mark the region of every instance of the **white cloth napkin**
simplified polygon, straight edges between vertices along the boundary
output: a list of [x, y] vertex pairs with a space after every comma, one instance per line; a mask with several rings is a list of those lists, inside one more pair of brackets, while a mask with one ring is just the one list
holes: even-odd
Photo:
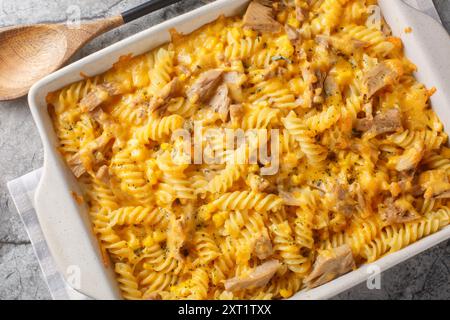
[[[7, 183], [8, 188], [14, 203], [23, 222], [44, 276], [46, 282], [53, 299], [65, 299], [82, 300], [90, 298], [76, 291], [66, 284], [60, 273], [56, 270], [55, 263], [51, 255], [43, 234], [39, 224], [34, 206], [34, 194], [38, 185], [42, 172], [41, 168]], [[441, 22], [438, 14], [432, 0], [404, 0], [405, 2], [427, 14]]]
[[51, 255], [43, 234], [39, 224], [36, 212], [34, 206], [34, 195], [42, 174], [42, 167], [7, 183], [8, 189], [29, 237], [51, 295], [56, 300], [63, 300], [72, 299], [77, 300], [90, 299], [86, 296], [81, 294], [74, 290], [66, 284], [63, 278], [56, 268], [55, 263]]

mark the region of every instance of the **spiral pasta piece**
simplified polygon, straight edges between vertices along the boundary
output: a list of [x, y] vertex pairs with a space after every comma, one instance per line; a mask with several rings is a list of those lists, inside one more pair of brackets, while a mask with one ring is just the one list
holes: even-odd
[[277, 210], [282, 204], [282, 199], [275, 195], [271, 194], [267, 194], [250, 191], [237, 191], [230, 193], [226, 193], [221, 196], [215, 200], [211, 204], [213, 209], [216, 209], [224, 211], [227, 210], [245, 210], [254, 209], [258, 211], [266, 211]]

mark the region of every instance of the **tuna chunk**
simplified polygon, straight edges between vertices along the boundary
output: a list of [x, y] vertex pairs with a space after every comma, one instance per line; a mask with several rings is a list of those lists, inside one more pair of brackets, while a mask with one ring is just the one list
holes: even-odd
[[170, 253], [179, 259], [181, 257], [180, 254], [181, 249], [183, 248], [186, 242], [186, 234], [183, 228], [183, 221], [175, 216], [171, 216], [168, 229], [167, 246]]
[[92, 91], [83, 98], [80, 103], [81, 110], [84, 112], [89, 112], [93, 110], [99, 106], [109, 98], [109, 95], [107, 91], [100, 87], [98, 87], [98, 88]]
[[246, 12], [243, 19], [244, 23], [244, 26], [252, 29], [259, 32], [269, 32], [276, 33], [281, 31], [281, 24], [276, 21], [273, 16], [273, 11], [270, 7], [263, 4], [259, 1], [254, 0], [250, 3]]
[[109, 169], [107, 165], [102, 165], [98, 170], [95, 177], [99, 180], [106, 184], [109, 184], [110, 180]]
[[236, 278], [227, 279], [224, 284], [227, 291], [236, 291], [244, 289], [252, 288], [256, 288], [265, 286], [271, 279], [275, 274], [281, 265], [281, 263], [277, 260], [269, 260], [255, 268], [255, 270], [246, 277], [242, 278], [234, 277]]
[[163, 111], [164, 106], [166, 106], [170, 99], [176, 95], [179, 91], [180, 87], [180, 82], [179, 80], [176, 76], [175, 78], [163, 87], [159, 96], [155, 97], [152, 98], [149, 105], [149, 111], [152, 112], [159, 111]]
[[223, 76], [223, 81], [228, 87], [229, 91], [229, 95], [232, 101], [236, 103], [241, 103], [244, 99], [244, 97], [242, 89], [242, 85], [246, 82], [246, 78], [247, 78], [245, 74], [234, 71], [226, 72]]
[[101, 86], [103, 89], [107, 91], [109, 96], [113, 96], [121, 94], [125, 92], [125, 90], [119, 84], [111, 82], [106, 82], [101, 85]]
[[352, 270], [356, 266], [353, 257], [351, 249], [347, 244], [342, 246], [328, 250], [323, 250], [317, 258], [313, 266], [313, 269], [309, 276], [305, 279], [305, 283], [309, 289], [319, 286], [328, 282]]
[[374, 121], [374, 129], [377, 134], [392, 132], [396, 131], [403, 128], [402, 121], [402, 116], [400, 110], [396, 109], [390, 109], [385, 112], [383, 112], [375, 116]]
[[86, 95], [80, 102], [80, 106], [83, 112], [89, 112], [93, 110], [99, 106], [103, 103], [108, 100], [108, 98], [122, 93], [120, 86], [113, 83], [103, 83], [95, 88], [95, 89]]
[[75, 176], [77, 178], [78, 178], [83, 175], [86, 171], [85, 167], [83, 164], [80, 153], [78, 152], [69, 158], [67, 162], [71, 170]]
[[82, 175], [89, 170], [92, 170], [92, 165], [96, 164], [97, 158], [95, 154], [100, 151], [104, 151], [104, 150], [115, 137], [108, 131], [104, 131], [104, 133], [100, 136], [86, 145], [86, 146], [67, 160], [68, 164], [72, 171], [74, 175], [78, 178]]
[[334, 76], [330, 74], [328, 74], [325, 79], [324, 81], [323, 88], [326, 95], [327, 96], [332, 96], [337, 94], [341, 91], [340, 90], [339, 86]]
[[94, 120], [104, 128], [109, 127], [111, 127], [115, 125], [115, 123], [111, 116], [105, 112], [104, 112], [102, 108], [98, 108], [91, 112], [90, 113], [90, 114]]
[[273, 253], [273, 248], [271, 240], [268, 235], [261, 235], [260, 237], [256, 239], [255, 244], [254, 250], [256, 257], [257, 257], [262, 260], [266, 259], [272, 255]]
[[357, 131], [362, 132], [366, 132], [370, 130], [372, 128], [373, 124], [373, 118], [369, 117], [365, 117], [367, 118], [360, 119], [356, 119], [355, 123], [354, 124], [354, 129]]
[[198, 78], [187, 91], [187, 95], [189, 99], [192, 103], [201, 102], [207, 102], [214, 94], [217, 88], [222, 80], [223, 70], [218, 69], [215, 69], [204, 72]]
[[383, 205], [383, 209], [381, 212], [381, 218], [389, 224], [403, 223], [412, 221], [417, 219], [418, 217], [416, 213], [401, 207], [401, 206], [397, 205], [393, 198], [389, 198], [384, 201]]
[[192, 205], [188, 204], [185, 208], [184, 215], [177, 218], [172, 214], [169, 219], [169, 224], [167, 232], [167, 247], [170, 253], [181, 261], [184, 257], [182, 253], [184, 248], [190, 247], [194, 235], [195, 229], [195, 225], [194, 210]]
[[336, 205], [336, 209], [347, 217], [351, 217], [357, 210], [357, 201], [354, 200], [350, 191], [348, 187], [345, 185], [337, 184], [334, 191], [337, 200]]
[[381, 113], [380, 113], [373, 118], [369, 117], [362, 119], [357, 119], [355, 123], [355, 129], [363, 132], [370, 131], [376, 134], [376, 135], [385, 133], [394, 132], [398, 130], [403, 128], [401, 118], [401, 112], [397, 109], [393, 108]]
[[367, 93], [369, 99], [380, 90], [389, 85], [394, 83], [398, 78], [401, 74], [397, 65], [395, 68], [384, 62], [377, 65], [368, 72], [365, 76], [364, 80], [366, 84], [367, 88]]
[[231, 101], [229, 97], [229, 93], [228, 86], [225, 84], [221, 84], [217, 89], [214, 95], [211, 99], [209, 103], [210, 107], [216, 112], [219, 114], [220, 118], [223, 122], [226, 122], [228, 118], [228, 113], [229, 115]]
[[233, 124], [234, 123], [238, 123], [242, 118], [244, 114], [244, 109], [242, 105], [243, 104], [234, 104], [230, 106], [230, 118]]

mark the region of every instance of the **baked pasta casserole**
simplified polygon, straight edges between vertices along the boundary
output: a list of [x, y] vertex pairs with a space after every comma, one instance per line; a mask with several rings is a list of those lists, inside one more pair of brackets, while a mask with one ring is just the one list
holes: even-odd
[[62, 155], [82, 187], [84, 199], [106, 263], [114, 268], [124, 299], [272, 299], [289, 298], [299, 290], [317, 287], [364, 264], [373, 262], [443, 228], [450, 221], [450, 151], [442, 124], [430, 106], [429, 99], [436, 89], [428, 89], [414, 79], [415, 65], [404, 56], [401, 40], [393, 35], [382, 17], [376, 15], [377, 2], [373, 0], [286, 0], [282, 1], [251, 1], [243, 17], [222, 17], [186, 36], [171, 29], [171, 42], [140, 56], [124, 56], [108, 71], [98, 76], [83, 76], [83, 80], [48, 95], [47, 100]]

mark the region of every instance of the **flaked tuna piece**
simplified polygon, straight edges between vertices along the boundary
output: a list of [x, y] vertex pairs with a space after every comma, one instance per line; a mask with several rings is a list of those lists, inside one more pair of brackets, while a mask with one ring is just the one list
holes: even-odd
[[92, 91], [83, 98], [80, 103], [81, 110], [84, 112], [89, 112], [93, 110], [99, 106], [109, 98], [109, 96], [108, 92], [100, 87], [98, 87], [98, 88]]
[[373, 117], [370, 116], [365, 118], [360, 119], [356, 119], [354, 122], [354, 126], [353, 127], [356, 131], [363, 132], [368, 132], [373, 126]]
[[216, 112], [219, 114], [220, 119], [224, 122], [226, 122], [229, 114], [231, 101], [229, 97], [229, 92], [227, 84], [224, 83], [218, 87], [215, 93], [209, 102], [210, 107]]
[[321, 104], [323, 101], [323, 96], [322, 98], [324, 83], [327, 76], [327, 73], [319, 69], [312, 69], [311, 66], [301, 67], [302, 76], [307, 86], [307, 88], [304, 92], [301, 100], [301, 104], [303, 104], [304, 108], [311, 108], [315, 104]]
[[351, 217], [353, 214], [357, 212], [356, 204], [343, 202], [339, 202], [341, 203], [338, 203], [337, 208], [338, 212], [342, 213], [343, 215], [347, 217]]
[[110, 180], [110, 178], [109, 169], [107, 165], [103, 165], [97, 170], [95, 178], [99, 180], [106, 184], [109, 184]]
[[328, 250], [323, 250], [317, 258], [313, 266], [313, 269], [309, 275], [304, 280], [308, 288], [312, 288], [317, 287], [330, 281], [354, 269], [356, 266], [351, 249], [347, 244]]
[[256, 267], [254, 271], [250, 273], [247, 277], [243, 278], [234, 277], [225, 281], [224, 286], [227, 291], [236, 291], [245, 289], [262, 287], [266, 285], [275, 274], [281, 265], [281, 263], [277, 260], [269, 260], [260, 265]]
[[260, 237], [256, 239], [254, 248], [254, 252], [257, 258], [261, 259], [259, 260], [264, 260], [271, 256], [274, 253], [273, 248], [271, 240], [268, 235], [261, 235]]
[[111, 117], [108, 113], [104, 112], [102, 108], [96, 108], [96, 109], [90, 112], [91, 117], [99, 124], [104, 128], [114, 126], [115, 124], [114, 120]]
[[83, 112], [88, 112], [92, 111], [106, 101], [111, 97], [122, 93], [120, 86], [114, 83], [104, 83], [99, 85], [84, 97], [80, 102], [80, 107]]
[[396, 62], [391, 61], [391, 63], [383, 62], [380, 63], [371, 69], [364, 77], [364, 81], [367, 87], [367, 94], [368, 98], [370, 98], [379, 91], [387, 86], [392, 84], [396, 82], [403, 72], [400, 64]]
[[401, 113], [397, 108], [392, 108], [378, 114], [373, 118], [369, 116], [363, 119], [356, 119], [354, 128], [359, 131], [365, 132], [370, 131], [376, 134], [376, 135], [386, 133], [395, 132], [403, 128], [402, 124]]
[[219, 69], [214, 69], [205, 72], [201, 74], [198, 78], [187, 91], [187, 95], [189, 99], [192, 103], [201, 102], [206, 102], [212, 97], [220, 83], [221, 83], [223, 74], [223, 70]]
[[244, 109], [242, 105], [243, 104], [234, 104], [230, 106], [230, 118], [232, 123], [239, 123], [242, 118], [244, 114]]
[[173, 79], [167, 84], [163, 87], [159, 95], [159, 96], [154, 97], [150, 100], [149, 107], [149, 112], [163, 111], [164, 107], [168, 105], [167, 104], [171, 98], [175, 97], [176, 95], [180, 90], [181, 84], [178, 78], [179, 77], [176, 77]]
[[71, 170], [76, 178], [78, 178], [82, 176], [86, 171], [85, 167], [83, 164], [80, 153], [76, 153], [67, 160], [67, 162]]
[[74, 175], [78, 178], [86, 172], [92, 170], [92, 166], [98, 161], [95, 156], [96, 152], [104, 150], [115, 137], [108, 131], [104, 131], [102, 135], [90, 142], [82, 149], [69, 158], [67, 162], [72, 171]]
[[176, 218], [173, 214], [170, 218], [169, 224], [167, 232], [167, 248], [170, 254], [181, 261], [182, 257], [181, 252], [182, 248], [186, 245], [187, 239], [187, 234], [185, 229], [183, 228], [184, 222], [181, 218]]
[[347, 187], [347, 186], [341, 184], [337, 184], [334, 190], [337, 202], [336, 203], [336, 208], [338, 212], [343, 213], [345, 217], [350, 217], [357, 211], [357, 207], [358, 203], [354, 200], [350, 191]]
[[314, 88], [315, 90], [319, 89], [323, 89], [324, 85], [324, 83], [327, 77], [327, 73], [319, 69], [317, 69], [314, 71], [314, 75], [316, 79], [316, 81], [314, 84]]
[[244, 73], [240, 73], [236, 71], [232, 71], [224, 73], [223, 78], [223, 82], [228, 85], [229, 92], [230, 90], [229, 95], [233, 102], [239, 103], [243, 101], [244, 99], [242, 88], [242, 86], [245, 82], [246, 80], [246, 76]]
[[249, 5], [243, 19], [244, 27], [248, 27], [255, 31], [264, 32], [277, 33], [281, 31], [281, 24], [275, 20], [273, 15], [273, 11], [271, 7], [265, 5], [259, 1], [253, 0]]
[[393, 108], [374, 116], [374, 124], [372, 130], [377, 134], [381, 134], [385, 133], [394, 132], [403, 128], [402, 121], [401, 111], [395, 108]]
[[330, 74], [328, 74], [325, 78], [324, 82], [323, 83], [323, 88], [326, 95], [327, 96], [331, 96], [335, 95], [340, 92], [339, 86], [334, 76]]
[[411, 170], [409, 171], [403, 171], [399, 173], [398, 177], [398, 181], [395, 183], [391, 183], [390, 190], [391, 194], [394, 198], [399, 196], [402, 193], [409, 193], [415, 197], [423, 197], [425, 189], [422, 188], [418, 182], [419, 179], [416, 176], [416, 170]]
[[92, 141], [87, 144], [84, 149], [87, 152], [94, 153], [98, 151], [103, 151], [106, 146], [110, 143], [110, 141], [114, 139], [114, 136], [111, 131], [105, 130], [99, 137]]
[[381, 218], [389, 224], [403, 223], [413, 221], [420, 217], [416, 213], [406, 209], [399, 205], [397, 205], [393, 198], [390, 197], [385, 200], [383, 204], [383, 208], [381, 211]]
[[191, 245], [195, 230], [195, 223], [194, 210], [192, 204], [189, 204], [185, 206], [183, 215], [179, 217], [176, 217], [172, 214], [169, 219], [169, 224], [167, 232], [167, 247], [170, 253], [175, 257], [180, 260], [184, 258], [182, 253], [184, 248], [186, 248]]
[[99, 86], [101, 87], [108, 92], [109, 95], [112, 96], [118, 95], [124, 93], [124, 91], [123, 87], [116, 83], [112, 82], [106, 82]]

